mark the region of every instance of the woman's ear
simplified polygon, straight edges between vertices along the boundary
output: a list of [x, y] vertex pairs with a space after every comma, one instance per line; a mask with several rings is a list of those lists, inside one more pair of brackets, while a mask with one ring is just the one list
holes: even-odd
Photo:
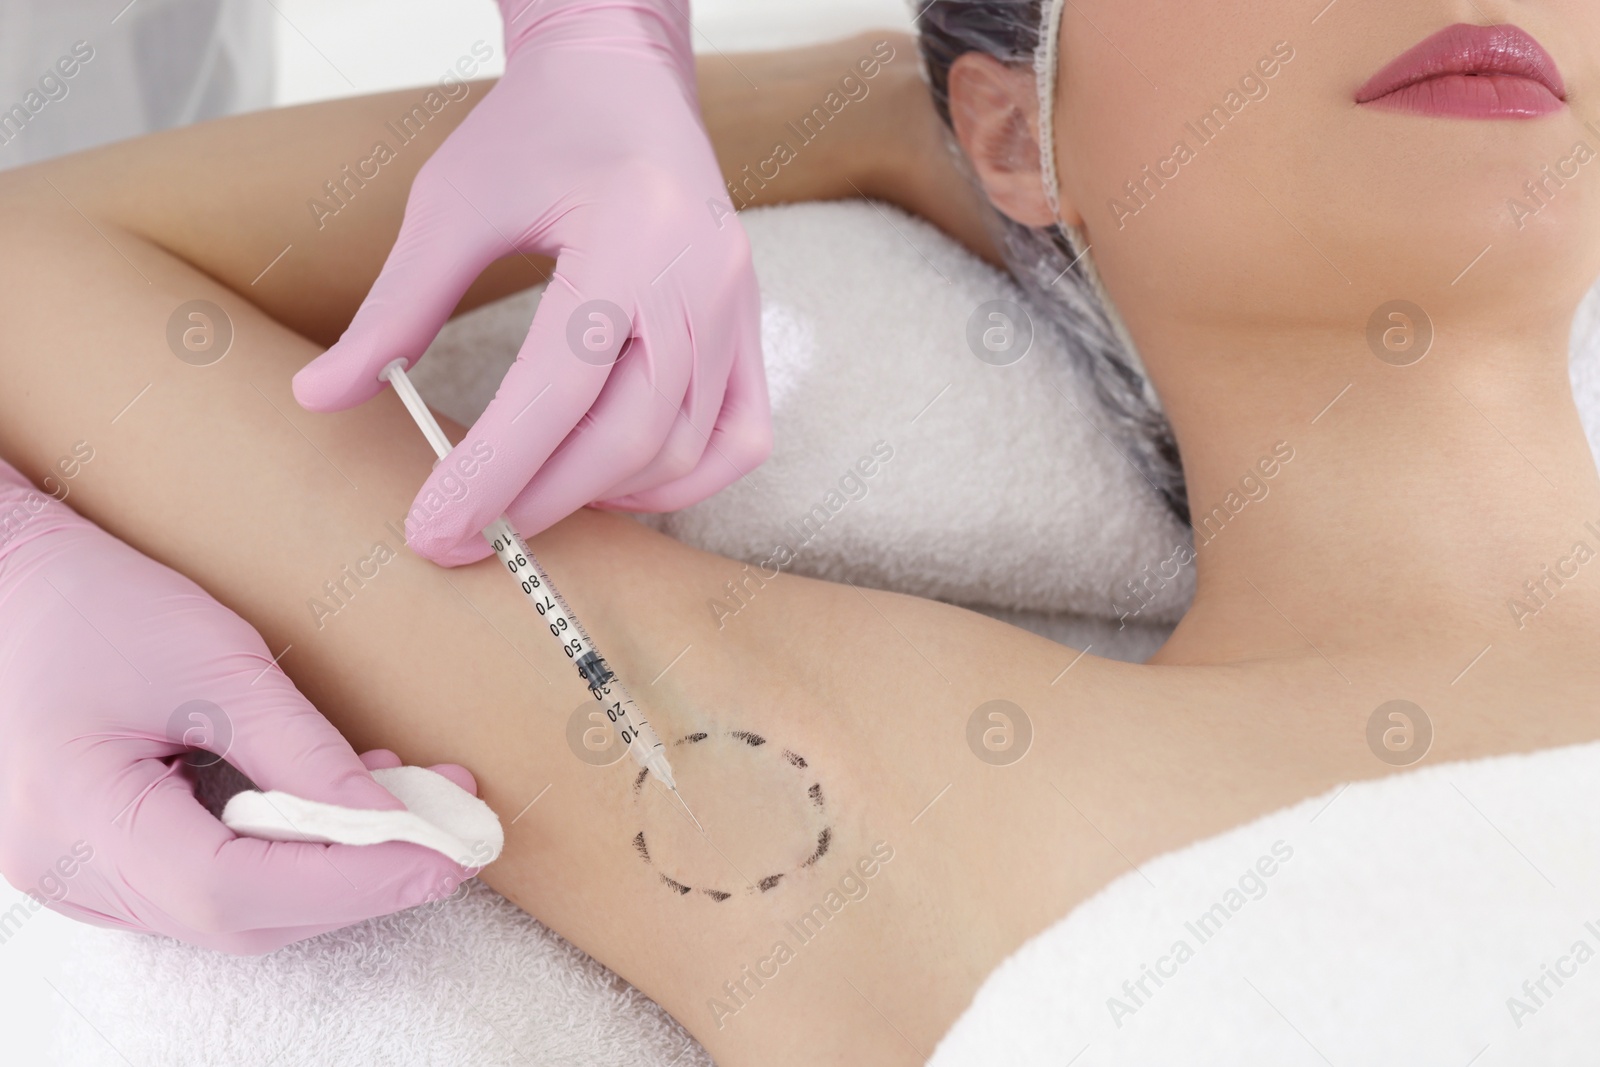
[[1038, 103], [1035, 75], [1032, 66], [1010, 67], [982, 52], [966, 52], [953, 61], [947, 78], [952, 128], [993, 206], [1017, 222], [1034, 228], [1056, 223], [1046, 195], [1037, 135]]

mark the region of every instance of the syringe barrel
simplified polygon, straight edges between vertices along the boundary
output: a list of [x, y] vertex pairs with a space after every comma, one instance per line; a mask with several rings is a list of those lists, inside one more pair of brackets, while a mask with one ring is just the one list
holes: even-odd
[[664, 746], [638, 705], [603, 658], [585, 630], [508, 518], [503, 516], [484, 530], [484, 536], [553, 634], [558, 639], [593, 697], [606, 708], [606, 712], [634, 760], [672, 786], [672, 776], [664, 755]]
[[[568, 658], [574, 660], [581, 676], [595, 699], [607, 705], [608, 718], [619, 727], [619, 732], [633, 758], [670, 788], [675, 788], [663, 746], [642, 712], [610, 668], [507, 516], [503, 515], [483, 531], [483, 535], [552, 632], [561, 641]], [[451, 444], [406, 373], [404, 359], [394, 359], [379, 374], [379, 379], [389, 382], [441, 460], [451, 451]]]

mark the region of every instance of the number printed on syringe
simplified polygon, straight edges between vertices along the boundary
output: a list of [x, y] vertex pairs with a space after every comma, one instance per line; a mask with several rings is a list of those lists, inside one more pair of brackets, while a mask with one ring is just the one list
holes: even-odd
[[[638, 704], [631, 698], [567, 606], [564, 599], [538, 565], [522, 538], [504, 519], [485, 531], [495, 552], [505, 563], [554, 636], [561, 640], [563, 651], [574, 664], [593, 697], [604, 706], [608, 721], [618, 729], [621, 741], [642, 765], [656, 772], [671, 788], [675, 788], [663, 759], [651, 758], [665, 748], [649, 724]], [[639, 751], [634, 748], [636, 740], [640, 745]]]
[[[579, 672], [595, 699], [603, 704], [615, 693], [616, 698], [607, 708], [608, 719], [617, 726], [628, 753], [676, 797], [698, 829], [700, 825], [678, 790], [662, 743], [622, 683], [607, 666], [583, 628], [506, 515], [502, 515], [481, 532], [499, 558], [504, 562]], [[441, 460], [449, 454], [452, 445], [406, 374], [404, 359], [394, 359], [379, 372], [379, 381], [388, 381]]]

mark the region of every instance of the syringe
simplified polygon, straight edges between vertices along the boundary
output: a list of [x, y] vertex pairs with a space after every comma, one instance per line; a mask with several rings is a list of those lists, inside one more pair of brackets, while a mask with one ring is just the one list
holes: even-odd
[[[502, 515], [481, 532], [563, 648], [594, 698], [602, 704], [609, 722], [615, 726], [631, 757], [673, 793], [702, 833], [703, 829], [679, 793], [662, 743], [635, 700], [610, 667], [507, 516]], [[396, 359], [380, 371], [379, 378], [389, 382], [441, 460], [453, 447], [405, 372], [404, 359]]]

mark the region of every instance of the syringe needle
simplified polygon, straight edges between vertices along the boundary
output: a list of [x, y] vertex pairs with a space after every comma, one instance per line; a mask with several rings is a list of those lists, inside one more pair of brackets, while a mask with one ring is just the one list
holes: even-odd
[[705, 832], [704, 828], [699, 822], [692, 811], [682, 797], [678, 790], [674, 785], [672, 792], [691, 819], [699, 832], [703, 835]]

